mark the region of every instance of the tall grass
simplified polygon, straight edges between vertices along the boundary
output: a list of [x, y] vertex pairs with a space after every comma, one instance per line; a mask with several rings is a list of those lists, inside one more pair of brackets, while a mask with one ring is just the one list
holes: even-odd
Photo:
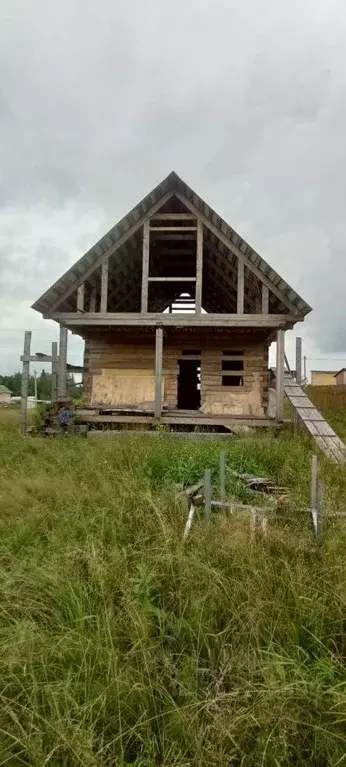
[[[198, 767], [317, 765], [344, 765], [346, 746], [345, 622], [346, 524], [328, 525], [323, 550], [316, 547], [304, 507], [308, 504], [310, 442], [284, 437], [268, 442], [229, 444], [228, 461], [232, 467], [268, 474], [290, 487], [290, 512], [270, 526], [268, 538], [249, 541], [248, 521], [218, 513], [208, 528], [198, 519], [186, 544], [181, 543], [187, 510], [175, 486], [198, 479], [207, 466], [212, 467], [215, 485], [220, 443], [176, 442], [165, 435], [152, 441], [142, 438], [98, 443], [82, 439], [19, 439], [14, 425], [4, 422], [0, 433], [0, 764], [45, 766]], [[322, 472], [327, 485], [327, 506], [346, 502], [345, 471], [322, 462]], [[243, 498], [245, 490], [234, 480], [227, 489], [232, 497]]]

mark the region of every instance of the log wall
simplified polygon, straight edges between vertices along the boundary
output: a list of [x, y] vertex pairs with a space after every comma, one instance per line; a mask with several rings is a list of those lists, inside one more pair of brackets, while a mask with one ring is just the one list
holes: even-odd
[[[163, 352], [163, 384], [164, 406], [172, 409], [177, 407], [177, 390], [178, 360], [189, 350], [201, 350], [201, 411], [210, 414], [239, 414], [264, 415], [267, 409], [269, 377], [268, 368], [268, 345], [255, 334], [214, 333], [207, 330], [196, 333], [164, 331]], [[123, 333], [91, 333], [85, 338], [84, 381], [85, 393], [89, 404], [126, 404], [147, 407], [154, 405], [155, 334]], [[244, 354], [243, 386], [226, 387], [222, 385], [222, 357], [225, 350]]]

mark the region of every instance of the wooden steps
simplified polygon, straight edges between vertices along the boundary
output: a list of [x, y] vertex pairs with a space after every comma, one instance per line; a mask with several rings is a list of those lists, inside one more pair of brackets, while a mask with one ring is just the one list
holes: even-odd
[[320, 449], [334, 462], [346, 463], [346, 447], [342, 441], [336, 434], [321, 414], [308, 398], [304, 392], [294, 379], [291, 374], [285, 372], [284, 379], [284, 392], [299, 417], [315, 440]]

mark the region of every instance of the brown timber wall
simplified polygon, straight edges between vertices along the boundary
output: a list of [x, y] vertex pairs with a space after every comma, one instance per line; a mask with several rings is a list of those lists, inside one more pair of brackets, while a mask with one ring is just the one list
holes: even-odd
[[[206, 330], [202, 332], [164, 332], [163, 352], [164, 405], [169, 408], [177, 408], [177, 389], [178, 361], [182, 356], [182, 351], [201, 350], [201, 410], [206, 413], [215, 414], [244, 414], [261, 415], [266, 413], [268, 398], [269, 375], [268, 368], [268, 346], [263, 340], [259, 340], [256, 334], [214, 333]], [[128, 404], [142, 404], [148, 407], [153, 399], [153, 394], [155, 363], [155, 334], [121, 332], [123, 333], [99, 333], [89, 334], [85, 340], [84, 379], [85, 393], [89, 404], [119, 404], [117, 383], [123, 373], [124, 389], [129, 395]], [[222, 352], [229, 350], [244, 354], [243, 386], [226, 387], [222, 386]], [[103, 402], [95, 399], [95, 391], [106, 391], [107, 395]], [[107, 386], [103, 389], [98, 386], [101, 379], [107, 381]], [[139, 400], [143, 393], [144, 400]], [[115, 385], [112, 390], [112, 379]]]

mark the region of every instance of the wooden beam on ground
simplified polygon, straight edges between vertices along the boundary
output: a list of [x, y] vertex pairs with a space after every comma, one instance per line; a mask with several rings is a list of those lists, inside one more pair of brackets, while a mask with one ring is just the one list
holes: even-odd
[[141, 313], [148, 313], [148, 288], [149, 268], [150, 246], [150, 223], [148, 219], [143, 225], [143, 239], [142, 262], [142, 278], [141, 301]]
[[160, 418], [162, 411], [162, 394], [163, 372], [163, 330], [161, 326], [156, 329], [155, 344], [155, 411], [154, 409], [155, 418]]
[[269, 312], [269, 290], [267, 286], [262, 282], [262, 309], [261, 307], [262, 314], [268, 314]]
[[284, 411], [283, 413], [284, 391], [284, 330], [278, 328], [277, 333], [276, 365], [276, 417], [279, 422], [283, 422]]
[[196, 314], [201, 314], [202, 306], [202, 298], [203, 276], [203, 225], [200, 219], [198, 219], [197, 224], [197, 243], [196, 266], [196, 285], [195, 306], [195, 310]]
[[22, 361], [21, 399], [20, 404], [20, 432], [21, 436], [25, 436], [27, 425], [27, 406], [28, 390], [30, 367], [30, 361], [31, 339], [32, 335], [31, 331], [25, 331], [24, 338], [24, 345]]
[[84, 311], [84, 305], [85, 287], [85, 283], [83, 282], [77, 289], [77, 311]]
[[68, 332], [66, 327], [60, 326], [59, 352], [58, 373], [58, 399], [66, 397], [67, 391], [67, 342]]
[[101, 272], [101, 288], [100, 311], [102, 312], [107, 312], [108, 302], [108, 280], [109, 262], [108, 258], [102, 263]]
[[224, 244], [226, 248], [236, 255], [239, 260], [243, 261], [244, 265], [248, 267], [268, 288], [271, 292], [275, 294], [285, 306], [289, 309], [292, 314], [298, 315], [297, 307], [289, 300], [285, 293], [276, 286], [236, 245], [213, 224], [209, 220], [207, 216], [194, 206], [195, 205], [181, 193], [176, 191], [175, 196], [194, 214], [201, 219], [206, 228], [214, 234], [217, 239]]
[[237, 290], [237, 314], [244, 315], [244, 262], [238, 258], [238, 267]]
[[52, 403], [56, 402], [57, 397], [58, 375], [58, 346], [57, 342], [52, 342], [51, 353], [51, 357], [52, 361], [51, 366], [51, 401]]
[[140, 313], [88, 313], [80, 314], [76, 313], [55, 313], [46, 317], [71, 326], [83, 326], [87, 327], [116, 326], [154, 327], [159, 325], [173, 327], [202, 327], [211, 328], [215, 327], [236, 328], [290, 328], [292, 324], [302, 318], [286, 314], [278, 315], [270, 314], [266, 316], [257, 314], [246, 314], [242, 315], [234, 314], [190, 314], [186, 313], [176, 314], [149, 313], [145, 315]]

